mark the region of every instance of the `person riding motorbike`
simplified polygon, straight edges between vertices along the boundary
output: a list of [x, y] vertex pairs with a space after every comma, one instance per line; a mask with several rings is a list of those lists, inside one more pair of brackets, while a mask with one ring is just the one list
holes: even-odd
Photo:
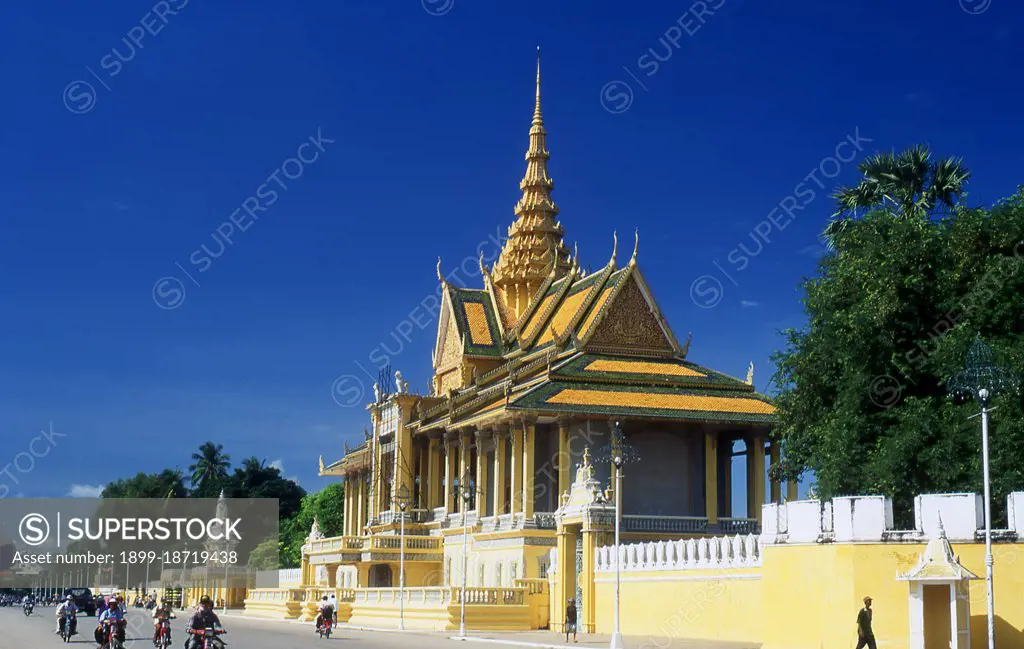
[[99, 617], [98, 624], [95, 630], [94, 636], [98, 645], [104, 645], [105, 635], [104, 630], [104, 626], [108, 624], [112, 625], [116, 625], [116, 631], [118, 639], [123, 643], [125, 642], [125, 624], [124, 613], [114, 600]]
[[23, 609], [29, 613], [31, 613], [35, 605], [35, 601], [34, 597], [30, 594], [23, 596], [22, 603]]
[[221, 627], [220, 621], [213, 609], [213, 602], [211, 598], [207, 596], [203, 596], [199, 602], [199, 606], [188, 622], [187, 630], [190, 636], [186, 644], [186, 649], [198, 649], [200, 645], [199, 637], [196, 633], [201, 635], [205, 629]]
[[325, 619], [334, 620], [334, 608], [327, 596], [323, 596], [321, 601], [318, 604], [318, 614], [315, 621], [315, 632], [320, 630], [322, 624]]
[[[154, 643], [158, 640], [161, 629], [161, 625], [164, 621], [176, 618], [170, 599], [165, 597], [162, 601], [161, 605], [155, 608], [153, 613], [154, 627]], [[170, 627], [167, 632], [170, 636]]]
[[65, 619], [70, 615], [70, 629], [71, 635], [77, 634], [77, 613], [78, 609], [73, 596], [69, 594], [63, 602], [56, 608], [56, 614], [58, 622], [55, 633], [58, 634], [63, 630]]

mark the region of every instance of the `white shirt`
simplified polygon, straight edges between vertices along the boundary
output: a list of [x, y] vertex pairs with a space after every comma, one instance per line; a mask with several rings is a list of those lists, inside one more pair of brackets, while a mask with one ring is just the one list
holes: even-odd
[[56, 611], [56, 615], [59, 616], [66, 614], [73, 614], [77, 613], [77, 607], [75, 602], [71, 601], [64, 601], [57, 607]]
[[325, 608], [332, 607], [333, 609], [333, 605], [329, 600], [327, 601], [321, 600], [320, 604], [319, 602], [318, 610], [322, 612]]

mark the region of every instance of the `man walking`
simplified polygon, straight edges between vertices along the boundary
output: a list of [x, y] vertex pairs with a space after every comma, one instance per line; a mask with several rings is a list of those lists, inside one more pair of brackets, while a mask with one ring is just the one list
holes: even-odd
[[872, 617], [873, 613], [871, 609], [872, 599], [870, 596], [864, 596], [864, 607], [860, 611], [857, 618], [858, 638], [856, 649], [862, 649], [866, 646], [870, 649], [876, 649], [876, 643], [872, 628]]

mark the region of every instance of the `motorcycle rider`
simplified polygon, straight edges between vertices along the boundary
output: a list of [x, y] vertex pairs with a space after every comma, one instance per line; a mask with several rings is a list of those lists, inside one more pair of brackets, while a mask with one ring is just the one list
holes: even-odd
[[[154, 642], [158, 641], [161, 628], [161, 623], [166, 620], [175, 619], [176, 617], [169, 598], [164, 597], [161, 604], [154, 609], [153, 617], [154, 623]], [[167, 634], [170, 636], [170, 627]]]
[[206, 628], [215, 627], [221, 627], [220, 621], [213, 609], [213, 602], [210, 597], [204, 595], [199, 602], [199, 606], [188, 622], [189, 638], [186, 644], [186, 649], [196, 649], [200, 646], [198, 637], [192, 632], [197, 631], [201, 634]]
[[123, 610], [118, 606], [116, 601], [112, 601], [106, 610], [99, 616], [98, 625], [95, 630], [94, 634], [97, 644], [102, 646], [104, 643], [104, 624], [110, 624], [117, 625], [117, 637], [123, 644], [125, 640], [125, 623]]
[[77, 634], [77, 613], [78, 609], [73, 596], [69, 594], [63, 602], [56, 608], [56, 614], [58, 621], [58, 625], [55, 633], [59, 634], [62, 630], [67, 616], [71, 616], [71, 622], [70, 627], [71, 635]]
[[327, 596], [323, 596], [321, 601], [318, 604], [318, 614], [315, 623], [315, 632], [319, 631], [324, 619], [330, 619], [333, 623], [334, 615], [334, 608]]

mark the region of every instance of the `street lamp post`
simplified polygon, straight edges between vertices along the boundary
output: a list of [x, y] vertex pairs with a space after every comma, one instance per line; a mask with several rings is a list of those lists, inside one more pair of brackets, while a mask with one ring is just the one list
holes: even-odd
[[614, 467], [615, 494], [614, 551], [615, 577], [615, 583], [613, 617], [613, 630], [610, 641], [610, 649], [624, 649], [624, 644], [621, 632], [620, 617], [620, 547], [621, 541], [620, 537], [622, 508], [621, 502], [622, 482], [622, 468], [624, 464], [639, 461], [639, 456], [635, 448], [625, 440], [620, 422], [615, 420], [610, 434], [609, 443], [598, 452], [597, 461], [608, 462]]
[[466, 637], [465, 615], [466, 611], [466, 596], [468, 569], [468, 510], [473, 491], [471, 483], [472, 479], [470, 473], [466, 470], [456, 487], [456, 492], [463, 502], [462, 512], [463, 524], [463, 559], [462, 582], [460, 601], [460, 624], [459, 637]]
[[964, 370], [957, 373], [949, 381], [949, 393], [955, 397], [971, 397], [981, 408], [984, 497], [986, 588], [987, 596], [987, 623], [988, 649], [994, 649], [994, 613], [993, 558], [991, 546], [991, 509], [989, 455], [989, 413], [995, 409], [989, 407], [992, 398], [999, 392], [1005, 390], [1016, 390], [1017, 379], [1006, 369], [996, 364], [992, 350], [977, 336], [968, 349]]
[[399, 488], [395, 499], [400, 511], [399, 515], [400, 521], [400, 564], [399, 587], [400, 607], [399, 630], [404, 630], [404, 602], [405, 572], [404, 568], [405, 556], [404, 531], [404, 523], [407, 509], [411, 500], [408, 488], [403, 483]]
[[621, 502], [621, 470], [623, 459], [621, 455], [616, 455], [612, 460], [615, 470], [615, 517], [614, 540], [615, 562], [615, 584], [614, 607], [614, 624], [610, 644], [611, 649], [619, 649], [623, 646], [620, 623], [620, 563], [619, 559], [620, 537]]

